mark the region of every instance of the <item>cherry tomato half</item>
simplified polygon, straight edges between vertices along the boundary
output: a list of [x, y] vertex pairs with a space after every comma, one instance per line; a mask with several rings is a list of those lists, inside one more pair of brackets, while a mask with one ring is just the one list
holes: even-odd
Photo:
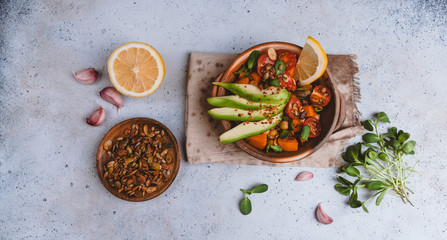
[[286, 66], [286, 70], [290, 70], [296, 66], [297, 59], [295, 54], [292, 52], [288, 50], [278, 50], [277, 53], [277, 59], [282, 60], [285, 64]]
[[309, 136], [310, 137], [312, 138], [317, 137], [320, 135], [322, 128], [320, 123], [318, 119], [314, 117], [310, 117], [305, 120], [304, 125], [308, 125], [310, 127], [310, 131]]
[[264, 66], [268, 64], [274, 65], [275, 63], [274, 61], [269, 58], [267, 53], [264, 53], [266, 54], [262, 54], [258, 59], [257, 66], [257, 71], [261, 77], [262, 76], [263, 76], [265, 72], [265, 70]]
[[331, 99], [331, 92], [328, 87], [321, 85], [315, 86], [310, 96], [310, 102], [311, 100], [312, 104], [317, 105], [323, 107], [329, 104], [329, 103]]
[[300, 119], [300, 108], [302, 104], [299, 98], [298, 99], [295, 95], [291, 95], [286, 107], [285, 112], [287, 116], [293, 119]]
[[287, 89], [290, 92], [296, 90], [296, 84], [294, 79], [289, 74], [285, 72], [279, 79], [280, 86]]

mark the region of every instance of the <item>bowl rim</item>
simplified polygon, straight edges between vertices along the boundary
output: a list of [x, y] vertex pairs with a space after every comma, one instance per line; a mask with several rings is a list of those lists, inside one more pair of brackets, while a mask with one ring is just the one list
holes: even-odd
[[[123, 200], [134, 202], [140, 202], [149, 200], [154, 198], [160, 195], [166, 191], [171, 185], [174, 181], [178, 173], [180, 167], [181, 159], [181, 154], [179, 146], [177, 141], [175, 137], [171, 131], [163, 124], [156, 120], [150, 118], [140, 117], [136, 117], [125, 120], [117, 124], [110, 129], [104, 136], [99, 144], [96, 156], [96, 168], [98, 176], [101, 182], [108, 191], [113, 195]], [[115, 137], [116, 135], [111, 136], [114, 130], [119, 128], [128, 124], [131, 126], [134, 123], [146, 123], [159, 126], [162, 128], [171, 140], [173, 144], [175, 153], [174, 164], [169, 180], [163, 184], [160, 191], [157, 190], [155, 194], [149, 194], [143, 197], [131, 198], [125, 195], [120, 193], [111, 186], [105, 179], [101, 171], [100, 158], [103, 156], [100, 154], [106, 151], [103, 148], [104, 142]]]
[[[325, 74], [329, 75], [327, 81], [330, 85], [332, 92], [335, 109], [331, 124], [326, 136], [322, 139], [312, 148], [302, 152], [298, 150], [293, 155], [281, 157], [282, 156], [267, 156], [267, 153], [252, 146], [243, 140], [234, 142], [237, 146], [247, 153], [254, 157], [264, 161], [276, 163], [287, 163], [301, 160], [315, 152], [324, 145], [335, 130], [338, 122], [340, 111], [340, 94], [333, 83], [330, 72], [327, 68]], [[277, 41], [267, 42], [256, 45], [246, 50], [237, 56], [236, 58], [223, 73], [219, 81], [225, 82], [230, 82], [233, 71], [229, 69], [234, 69], [244, 63], [253, 50], [261, 50], [262, 51], [272, 47], [276, 49], [285, 49], [294, 51], [296, 55], [301, 53], [302, 47], [292, 43]], [[215, 86], [217, 91], [213, 91], [213, 96], [221, 96], [225, 95], [225, 89], [219, 86]], [[226, 131], [231, 128], [230, 122], [225, 120], [221, 120], [221, 123]], [[279, 155], [280, 153], [274, 155]]]

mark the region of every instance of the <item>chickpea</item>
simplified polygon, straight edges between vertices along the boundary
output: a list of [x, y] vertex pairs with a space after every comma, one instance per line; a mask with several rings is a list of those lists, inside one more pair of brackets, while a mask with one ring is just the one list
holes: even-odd
[[271, 139], [275, 139], [276, 138], [278, 134], [277, 130], [273, 129], [271, 129], [268, 135], [269, 138]]
[[288, 125], [288, 121], [281, 121], [280, 126], [281, 129], [286, 130], [287, 130], [289, 126]]

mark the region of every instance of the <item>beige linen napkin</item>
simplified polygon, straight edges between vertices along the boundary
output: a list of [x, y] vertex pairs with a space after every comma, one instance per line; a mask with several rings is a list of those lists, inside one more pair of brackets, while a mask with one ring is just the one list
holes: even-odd
[[224, 71], [237, 56], [237, 54], [192, 52], [190, 56], [187, 84], [187, 96], [185, 121], [186, 127], [186, 145], [187, 159], [190, 164], [209, 163], [222, 163], [279, 166], [333, 167], [337, 167], [344, 164], [339, 154], [348, 143], [350, 138], [363, 133], [363, 128], [360, 123], [359, 118], [360, 114], [355, 103], [360, 101], [360, 91], [354, 75], [358, 72], [357, 65], [354, 61], [355, 55], [328, 55], [328, 68], [334, 84], [343, 95], [346, 103], [346, 117], [342, 127], [331, 136], [326, 144], [313, 154], [299, 161], [288, 163], [273, 163], [257, 159], [241, 150], [233, 143], [223, 145], [219, 140], [219, 135], [225, 131], [219, 120], [212, 119], [206, 112], [211, 108], [206, 99], [211, 96], [212, 83], [218, 75]]

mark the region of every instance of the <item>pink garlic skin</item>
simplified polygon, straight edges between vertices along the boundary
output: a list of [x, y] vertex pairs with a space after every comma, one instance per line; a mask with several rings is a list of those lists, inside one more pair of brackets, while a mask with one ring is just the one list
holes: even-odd
[[73, 73], [75, 79], [84, 84], [91, 84], [97, 81], [98, 75], [97, 71], [93, 68], [89, 68], [87, 69], [86, 69], [76, 73]]
[[313, 174], [312, 172], [304, 171], [302, 172], [297, 176], [295, 180], [298, 181], [305, 181], [313, 179]]
[[321, 203], [320, 203], [317, 208], [316, 211], [316, 216], [319, 222], [325, 224], [331, 224], [333, 221], [333, 219], [326, 214], [321, 207]]
[[101, 105], [97, 110], [95, 110], [87, 119], [86, 117], [86, 122], [91, 125], [94, 126], [98, 126], [102, 124], [104, 122], [105, 118], [105, 112]]
[[113, 104], [114, 105], [119, 109], [122, 107], [122, 97], [120, 93], [113, 87], [107, 87], [98, 93], [102, 99], [103, 99], [108, 102]]

